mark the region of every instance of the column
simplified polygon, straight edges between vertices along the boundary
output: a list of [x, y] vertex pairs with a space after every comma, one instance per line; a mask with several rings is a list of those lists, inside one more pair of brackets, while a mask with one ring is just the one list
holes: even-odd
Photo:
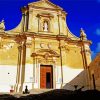
[[26, 14], [22, 13], [22, 23], [21, 27], [23, 28], [21, 28], [22, 30], [20, 31], [24, 32], [24, 28], [25, 20], [25, 15]]
[[54, 61], [53, 72], [53, 79], [54, 77], [53, 82], [53, 88], [56, 89], [56, 70], [55, 72], [56, 66], [56, 61], [54, 57]]
[[22, 64], [21, 77], [21, 85], [19, 89], [20, 93], [21, 92], [23, 88], [23, 84], [25, 79], [25, 70], [26, 58], [26, 41], [25, 39], [23, 45], [22, 50], [23, 48], [22, 55]]
[[40, 16], [38, 14], [37, 18], [38, 16], [38, 33], [40, 29]]
[[[61, 42], [60, 38], [57, 40], [59, 40], [59, 44], [60, 56], [61, 68], [61, 89], [63, 86], [63, 71], [62, 58], [62, 53]], [[59, 32], [59, 36], [61, 35], [61, 31], [60, 22], [60, 16], [59, 18], [60, 14], [59, 13], [58, 18], [58, 24]]]
[[33, 78], [32, 89], [34, 89], [35, 77], [35, 57], [33, 57]]
[[25, 13], [25, 20], [24, 27], [24, 31], [27, 31], [27, 13]]
[[26, 31], [28, 31], [28, 26], [29, 28], [28, 24], [29, 26], [29, 11], [27, 11], [27, 15], [26, 22]]
[[90, 86], [90, 78], [89, 71], [87, 63], [87, 59], [85, 46], [84, 41], [82, 41], [82, 47], [81, 48], [82, 52], [81, 50], [82, 54], [83, 64], [85, 73], [86, 81], [86, 86], [89, 90]]
[[38, 85], [38, 71], [37, 73], [38, 65], [38, 60], [36, 56], [36, 67], [35, 74], [36, 72], [35, 76], [35, 80]]
[[16, 80], [15, 91], [16, 93], [18, 90], [18, 86], [20, 81], [20, 77], [21, 65], [21, 61], [22, 55], [21, 57], [22, 51], [22, 46], [20, 46], [22, 45], [18, 46], [18, 57], [17, 70]]
[[24, 31], [26, 32], [28, 29], [28, 24], [29, 14], [27, 10], [25, 13], [25, 22]]

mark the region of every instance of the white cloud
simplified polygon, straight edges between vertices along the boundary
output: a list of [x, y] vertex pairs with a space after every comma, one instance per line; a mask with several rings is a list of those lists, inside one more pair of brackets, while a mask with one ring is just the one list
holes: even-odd
[[100, 0], [98, 0], [96, 1], [100, 3]]
[[91, 51], [91, 55], [92, 59], [94, 59], [96, 55], [95, 51]]
[[96, 30], [96, 34], [100, 36], [100, 28], [97, 28]]
[[91, 51], [91, 56], [93, 60], [99, 52], [100, 54], [100, 42], [98, 42], [96, 47], [94, 51]]
[[96, 48], [96, 52], [100, 52], [100, 43], [99, 41]]

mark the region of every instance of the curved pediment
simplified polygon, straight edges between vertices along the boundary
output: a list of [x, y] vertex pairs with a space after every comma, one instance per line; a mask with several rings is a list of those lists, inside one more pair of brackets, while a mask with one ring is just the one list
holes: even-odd
[[33, 52], [31, 56], [33, 57], [36, 56], [43, 56], [44, 58], [47, 57], [59, 57], [59, 54], [56, 52], [52, 50], [48, 49], [41, 49], [39, 50], [34, 53]]

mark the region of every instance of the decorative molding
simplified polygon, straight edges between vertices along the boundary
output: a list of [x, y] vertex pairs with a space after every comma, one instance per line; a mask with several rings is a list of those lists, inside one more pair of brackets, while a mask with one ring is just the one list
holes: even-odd
[[54, 16], [52, 14], [48, 13], [41, 13], [36, 15], [38, 16], [36, 17], [40, 17], [38, 18], [43, 17], [54, 18]]
[[40, 43], [40, 47], [43, 48], [45, 47], [45, 44], [44, 43]]
[[47, 48], [51, 49], [51, 47], [52, 47], [50, 43], [46, 45], [49, 47]]
[[60, 55], [54, 51], [50, 49], [41, 49], [31, 54], [31, 57], [38, 57], [39, 56], [45, 58], [45, 54], [47, 57], [47, 52], [48, 54], [49, 59], [50, 58], [54, 57], [58, 57], [56, 58], [60, 57]]

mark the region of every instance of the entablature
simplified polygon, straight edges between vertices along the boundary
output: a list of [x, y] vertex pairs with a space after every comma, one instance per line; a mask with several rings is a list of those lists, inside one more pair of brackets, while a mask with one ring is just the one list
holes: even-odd
[[80, 45], [86, 44], [90, 45], [93, 43], [89, 40], [83, 40], [85, 41], [81, 40], [73, 40], [70, 38], [69, 38], [65, 35], [57, 35], [43, 34], [39, 34], [31, 32], [30, 33], [28, 32], [23, 32], [25, 33], [16, 34], [18, 35], [12, 34], [0, 34], [0, 37], [3, 39], [11, 39], [18, 42], [19, 40], [19, 42], [22, 41], [27, 41], [27, 39], [28, 37], [33, 39], [34, 38], [48, 39], [50, 39], [60, 41], [62, 40], [66, 42], [64, 43], [72, 44], [76, 44], [82, 46]]

